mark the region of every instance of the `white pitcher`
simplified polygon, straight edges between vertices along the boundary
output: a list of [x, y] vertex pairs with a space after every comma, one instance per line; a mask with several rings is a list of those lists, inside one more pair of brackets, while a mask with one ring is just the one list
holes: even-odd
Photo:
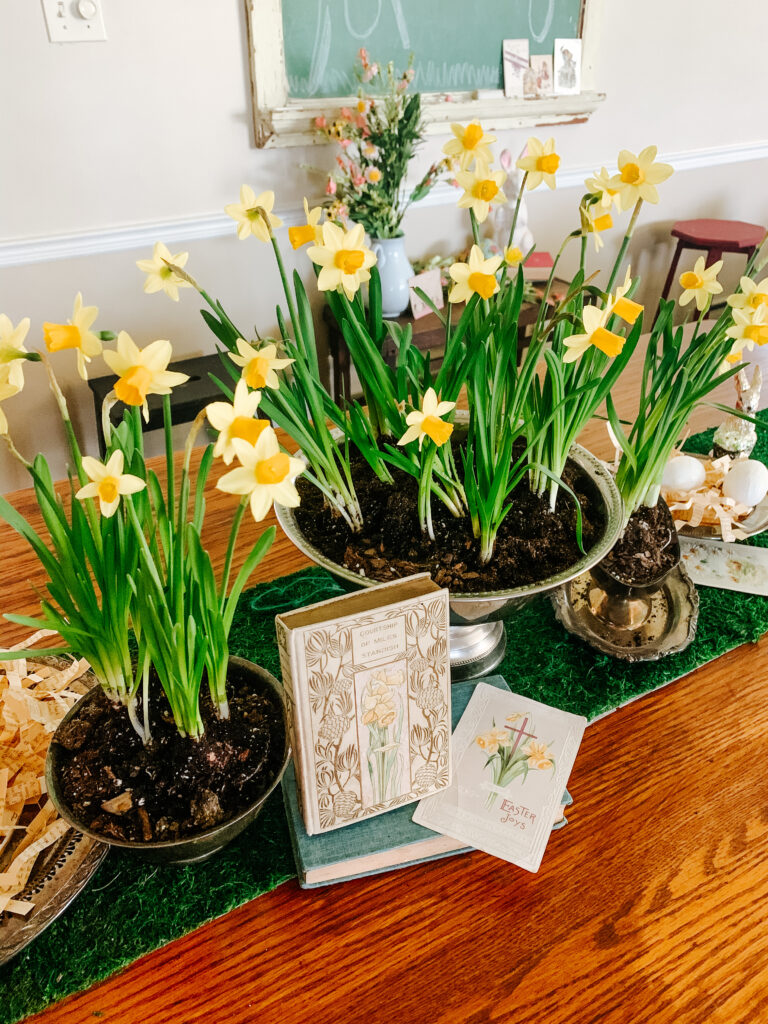
[[371, 248], [377, 259], [377, 265], [381, 280], [382, 296], [382, 312], [384, 317], [393, 318], [404, 312], [410, 302], [409, 286], [408, 282], [414, 275], [414, 271], [405, 253], [404, 238], [400, 237], [386, 239], [372, 239]]

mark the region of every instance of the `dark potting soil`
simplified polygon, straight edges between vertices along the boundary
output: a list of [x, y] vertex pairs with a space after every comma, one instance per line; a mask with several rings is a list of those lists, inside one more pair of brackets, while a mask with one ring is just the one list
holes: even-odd
[[659, 580], [678, 563], [680, 556], [679, 541], [675, 525], [668, 507], [661, 497], [654, 507], [641, 506], [630, 518], [624, 534], [601, 564], [604, 569], [623, 583], [641, 586], [651, 584]]
[[[479, 561], [480, 544], [473, 536], [468, 518], [457, 519], [450, 514], [438, 499], [431, 499], [435, 542], [422, 535], [418, 520], [416, 479], [394, 469], [395, 486], [380, 482], [363, 458], [352, 459], [352, 474], [364, 519], [362, 533], [354, 534], [340, 516], [325, 505], [321, 492], [300, 477], [297, 483], [302, 503], [296, 510], [297, 524], [310, 542], [332, 560], [367, 578], [384, 581], [428, 571], [436, 583], [458, 592], [484, 592], [535, 583], [572, 566], [582, 556], [576, 540], [576, 510], [573, 498], [561, 489], [554, 513], [549, 508], [548, 496], [536, 497], [524, 481], [513, 492], [511, 510], [501, 525], [491, 561], [485, 566]], [[604, 507], [595, 484], [574, 463], [567, 464], [563, 480], [577, 493], [582, 509], [583, 544], [587, 552], [601, 536], [605, 523]]]
[[[254, 690], [253, 677], [231, 666], [228, 685], [230, 717], [224, 721], [215, 714], [206, 688], [201, 698], [205, 736], [196, 741], [179, 735], [159, 685], [150, 693], [152, 741], [146, 748], [131, 725], [125, 708], [113, 705], [102, 691], [57, 733], [62, 749], [60, 782], [63, 797], [75, 816], [94, 831], [110, 839], [138, 841], [168, 841], [193, 835], [235, 817], [269, 788], [282, 763], [285, 742], [282, 711], [277, 698], [265, 685]], [[103, 804], [128, 793], [113, 811], [103, 809]]]

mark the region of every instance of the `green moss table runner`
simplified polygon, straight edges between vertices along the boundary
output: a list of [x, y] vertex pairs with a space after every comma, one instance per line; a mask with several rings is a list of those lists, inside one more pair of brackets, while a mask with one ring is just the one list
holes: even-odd
[[[0, 1024], [10, 1024], [72, 993], [83, 990], [149, 952], [293, 878], [295, 873], [280, 792], [272, 796], [260, 817], [242, 836], [208, 863], [170, 869], [142, 863], [113, 850], [98, 871], [91, 884], [58, 921], [0, 971]], [[653, 663], [629, 663], [613, 660], [566, 633], [556, 620], [548, 598], [532, 602], [507, 624], [507, 653], [498, 671], [512, 681], [517, 692], [592, 719], [683, 675], [743, 643], [757, 640], [768, 628], [768, 598], [701, 587], [697, 637], [686, 651]], [[258, 586], [242, 596], [231, 637], [231, 651], [257, 663], [279, 676], [279, 662], [274, 633], [274, 614], [338, 595], [343, 590], [324, 570], [310, 569]], [[707, 452], [711, 444], [711, 431], [693, 438], [688, 449]], [[768, 462], [768, 443], [761, 442], [754, 455]], [[768, 547], [765, 534], [749, 542]], [[439, 863], [428, 870], [440, 871]]]

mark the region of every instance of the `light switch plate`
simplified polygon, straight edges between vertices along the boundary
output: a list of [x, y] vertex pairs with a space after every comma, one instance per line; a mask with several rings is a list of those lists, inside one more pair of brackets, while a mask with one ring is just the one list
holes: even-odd
[[107, 39], [102, 10], [103, 0], [41, 0], [50, 41], [60, 43], [86, 41], [103, 41]]

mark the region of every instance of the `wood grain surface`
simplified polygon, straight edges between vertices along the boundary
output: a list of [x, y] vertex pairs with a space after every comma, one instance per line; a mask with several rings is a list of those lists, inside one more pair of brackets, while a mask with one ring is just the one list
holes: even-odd
[[[764, 640], [728, 655], [588, 727], [568, 786], [575, 798], [567, 829], [553, 834], [540, 870], [535, 876], [479, 852], [305, 893], [293, 881], [144, 958], [107, 982], [68, 999], [33, 1019], [50, 1024], [219, 1024], [224, 1021], [266, 1024], [580, 1024], [761, 1024], [768, 1021], [768, 770], [768, 645]], [[38, 569], [5, 527], [0, 528], [4, 610], [34, 609], [26, 579], [41, 580]], [[307, 564], [281, 533], [256, 578], [269, 579]], [[218, 558], [222, 555], [233, 498], [211, 491], [209, 529]], [[604, 424], [592, 424], [585, 440], [598, 453], [607, 455]], [[28, 509], [30, 496], [20, 491], [13, 502]], [[20, 634], [4, 623], [0, 641]], [[631, 404], [631, 382], [625, 382], [622, 397]]]

